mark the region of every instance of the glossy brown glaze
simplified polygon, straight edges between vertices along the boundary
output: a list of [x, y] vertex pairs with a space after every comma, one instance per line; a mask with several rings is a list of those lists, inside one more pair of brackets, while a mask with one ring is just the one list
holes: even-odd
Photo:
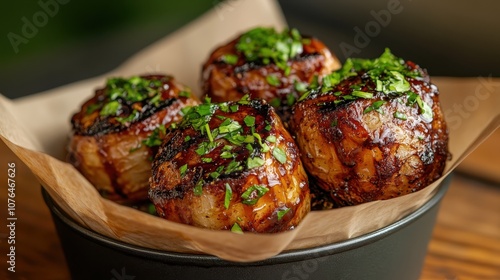
[[[289, 60], [290, 72], [287, 76], [282, 69], [272, 63], [265, 65], [255, 62], [248, 62], [243, 54], [236, 49], [236, 45], [239, 37], [229, 43], [219, 47], [212, 52], [202, 69], [202, 77], [203, 93], [215, 102], [236, 101], [246, 94], [250, 94], [251, 98], [262, 98], [275, 106], [280, 117], [286, 122], [289, 118], [292, 101], [296, 101], [301, 94], [294, 87], [294, 82], [311, 83], [316, 76], [321, 77], [340, 67], [338, 60], [320, 40], [313, 38], [309, 38], [311, 43], [303, 44], [303, 52], [295, 58]], [[221, 58], [229, 53], [238, 56], [238, 62], [234, 65], [227, 64]], [[276, 76], [280, 82], [279, 86], [270, 85], [265, 78], [270, 75]]]
[[[209, 139], [206, 134], [195, 129], [191, 126], [181, 127], [168, 133], [153, 162], [153, 173], [149, 195], [157, 210], [159, 216], [172, 221], [211, 229], [230, 230], [236, 222], [243, 231], [262, 232], [276, 232], [293, 229], [310, 210], [310, 198], [307, 178], [298, 154], [298, 148], [271, 106], [261, 101], [254, 100], [247, 104], [239, 104], [237, 112], [216, 110], [208, 122], [210, 130], [218, 129], [227, 118], [241, 124], [240, 135], [252, 135], [252, 128], [269, 148], [269, 152], [262, 152], [257, 140], [251, 143], [252, 151], [245, 145], [234, 145], [220, 134], [214, 139], [214, 148], [201, 156], [196, 151], [203, 143], [208, 143]], [[251, 197], [259, 199], [252, 205], [243, 203], [242, 194], [256, 184], [269, 189], [260, 199], [256, 191], [252, 192]], [[275, 148], [279, 148], [286, 153], [286, 162], [280, 163], [271, 153]], [[264, 165], [248, 169], [247, 162], [249, 158], [259, 158], [265, 161]], [[255, 127], [247, 126], [244, 121], [246, 115], [255, 117]], [[227, 210], [225, 206], [226, 187], [231, 187], [232, 193]], [[238, 162], [242, 168], [226, 173], [232, 162]], [[221, 153], [229, 148], [233, 156], [225, 159]], [[264, 140], [270, 135], [277, 137], [275, 143]], [[278, 217], [278, 212], [290, 209], [280, 220]], [[196, 193], [195, 186], [201, 183], [201, 193]], [[215, 178], [210, 175], [219, 170], [220, 175]], [[211, 162], [204, 162], [202, 158], [210, 158]], [[180, 171], [185, 164], [186, 170], [184, 174]]]
[[146, 101], [131, 103], [123, 102], [121, 112], [118, 117], [127, 117], [135, 109], [138, 115], [135, 121], [122, 123], [117, 120], [117, 116], [101, 116], [98, 110], [88, 113], [89, 106], [105, 102], [107, 98], [107, 88], [98, 89], [93, 97], [82, 105], [81, 110], [72, 116], [73, 131], [68, 148], [68, 159], [99, 191], [105, 197], [121, 203], [133, 203], [147, 200], [148, 181], [151, 170], [151, 160], [158, 147], [150, 147], [142, 143], [161, 125], [168, 127], [182, 118], [180, 111], [184, 107], [200, 104], [196, 97], [180, 97], [178, 93], [187, 88], [176, 82], [172, 77], [160, 75], [153, 76], [143, 76], [148, 79], [157, 79], [161, 81], [161, 100], [156, 107]]
[[[314, 181], [329, 194], [334, 205], [339, 206], [354, 205], [366, 202], [392, 198], [420, 190], [441, 176], [448, 157], [448, 132], [439, 101], [439, 95], [437, 87], [429, 82], [428, 74], [409, 61], [406, 65], [411, 69], [417, 69], [422, 74], [420, 78], [406, 78], [413, 92], [432, 108], [433, 116], [432, 121], [423, 117], [417, 105], [408, 106], [408, 95], [389, 96], [375, 90], [376, 86], [370, 78], [362, 73], [346, 79], [325, 94], [316, 94], [295, 105], [291, 122], [291, 130], [295, 132], [297, 144], [300, 148], [303, 162]], [[360, 91], [373, 93], [373, 98], [359, 98], [353, 101], [341, 101], [343, 96], [352, 92], [353, 87], [360, 86]], [[367, 107], [380, 100], [386, 101], [379, 111], [363, 112]], [[407, 119], [403, 120], [395, 117], [395, 111], [404, 114]]]

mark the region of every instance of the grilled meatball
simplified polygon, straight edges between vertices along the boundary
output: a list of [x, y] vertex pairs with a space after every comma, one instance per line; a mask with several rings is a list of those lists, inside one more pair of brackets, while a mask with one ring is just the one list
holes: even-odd
[[219, 47], [214, 50], [204, 65], [202, 71], [203, 92], [215, 102], [232, 101], [239, 100], [243, 95], [248, 94], [253, 98], [260, 98], [267, 101], [276, 108], [281, 118], [286, 122], [289, 117], [291, 106], [304, 91], [310, 83], [317, 83], [317, 79], [340, 67], [338, 61], [323, 43], [317, 39], [309, 37], [302, 37], [298, 31], [294, 29], [280, 33], [272, 28], [255, 28], [239, 36], [227, 44]]
[[170, 76], [154, 75], [155, 76], [132, 77], [128, 79], [120, 78], [108, 79], [106, 86], [97, 90], [92, 98], [83, 104], [80, 111], [73, 115], [71, 121], [73, 129], [69, 145], [69, 160], [100, 192], [103, 196], [121, 203], [133, 203], [148, 200], [147, 193], [151, 168], [151, 159], [154, 155], [168, 127], [181, 119], [180, 110], [186, 106], [199, 104], [196, 97], [192, 97], [189, 89], [178, 83]]
[[223, 230], [261, 232], [277, 232], [293, 229], [310, 210], [310, 197], [307, 178], [299, 157], [298, 149], [290, 135], [284, 128], [272, 107], [263, 101], [242, 99], [242, 101], [216, 104], [207, 103], [192, 108], [185, 116], [178, 129], [170, 131], [154, 160], [149, 195], [160, 217], [173, 221], [205, 228]]
[[388, 199], [420, 190], [441, 176], [448, 157], [448, 135], [447, 128], [440, 105], [438, 88], [432, 84], [425, 70], [411, 62], [405, 62], [387, 50], [382, 56], [373, 60], [354, 59], [348, 60], [342, 69], [325, 78], [323, 86], [309, 92], [309, 96], [295, 105], [291, 122], [291, 130], [295, 132], [296, 140], [301, 152], [303, 162], [313, 181], [329, 195], [335, 206], [354, 205], [370, 201]]

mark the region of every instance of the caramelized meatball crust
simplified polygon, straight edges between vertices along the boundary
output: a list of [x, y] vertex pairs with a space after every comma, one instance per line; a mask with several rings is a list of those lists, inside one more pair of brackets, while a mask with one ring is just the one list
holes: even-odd
[[242, 100], [242, 101], [216, 104], [208, 103], [193, 108], [187, 113], [178, 129], [172, 130], [168, 133], [154, 160], [149, 195], [160, 217], [177, 222], [210, 229], [268, 233], [294, 229], [310, 209], [310, 197], [307, 178], [298, 154], [298, 149], [290, 135], [284, 128], [274, 109], [262, 100]]
[[439, 101], [439, 93], [437, 87], [431, 83], [425, 70], [411, 62], [405, 62], [395, 57], [387, 50], [381, 58], [371, 61], [359, 60], [351, 61], [341, 70], [331, 75], [331, 87], [324, 86], [316, 91], [312, 91], [308, 97], [294, 106], [291, 122], [291, 129], [295, 134], [296, 140], [301, 152], [302, 159], [312, 181], [328, 194], [336, 207], [392, 198], [420, 190], [439, 178], [442, 174], [448, 157], [448, 131]]
[[147, 194], [151, 167], [151, 160], [154, 155], [167, 127], [181, 119], [180, 110], [187, 106], [200, 104], [198, 100], [190, 94], [190, 89], [180, 84], [171, 76], [157, 75], [139, 77], [135, 76], [128, 79], [118, 78], [108, 79], [106, 87], [96, 90], [94, 96], [83, 104], [80, 111], [73, 115], [71, 121], [73, 129], [68, 148], [68, 159], [97, 189], [103, 196], [120, 203], [134, 203], [148, 200]]

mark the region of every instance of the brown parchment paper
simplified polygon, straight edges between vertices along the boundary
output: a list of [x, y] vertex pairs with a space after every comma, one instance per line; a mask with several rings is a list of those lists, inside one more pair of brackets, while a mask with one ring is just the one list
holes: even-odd
[[[312, 247], [344, 240], [365, 234], [393, 223], [421, 206], [433, 195], [442, 179], [418, 192], [389, 200], [372, 202], [357, 206], [310, 213], [295, 230], [276, 234], [236, 234], [226, 231], [212, 231], [167, 221], [101, 198], [92, 185], [69, 164], [64, 161], [65, 147], [70, 126], [69, 118], [92, 93], [95, 88], [100, 87], [108, 76], [144, 74], [161, 72], [172, 74], [198, 93], [202, 62], [214, 47], [227, 41], [240, 32], [257, 25], [274, 26], [280, 29], [286, 25], [276, 2], [269, 0], [233, 0], [215, 6], [213, 10], [185, 27], [141, 52], [114, 71], [102, 76], [58, 88], [32, 96], [12, 101], [0, 95], [0, 137], [6, 144], [32, 171], [62, 210], [83, 226], [109, 237], [135, 245], [169, 251], [211, 254], [224, 259], [243, 262], [263, 260], [286, 250]], [[450, 148], [453, 158], [447, 165], [443, 178], [457, 166], [459, 162], [500, 125], [500, 80], [489, 77], [465, 78], [433, 77], [433, 82], [440, 88], [442, 105], [450, 127]]]

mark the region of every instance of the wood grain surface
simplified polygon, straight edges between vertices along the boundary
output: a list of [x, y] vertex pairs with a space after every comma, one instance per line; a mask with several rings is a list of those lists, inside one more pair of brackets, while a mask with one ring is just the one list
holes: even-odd
[[[441, 206], [436, 225], [422, 272], [421, 279], [452, 279], [500, 279], [500, 184], [493, 181], [487, 183], [460, 175], [455, 175]], [[7, 213], [7, 163], [16, 162], [16, 212], [16, 269], [16, 273], [8, 272], [6, 259], [8, 252], [7, 238], [9, 233], [5, 226], [0, 226], [0, 257], [1, 266], [0, 279], [69, 279], [69, 274], [59, 241], [48, 210], [42, 199], [38, 182], [28, 169], [6, 148], [4, 144], [0, 143], [0, 193], [0, 221], [6, 225]], [[499, 160], [486, 158], [498, 167]]]

